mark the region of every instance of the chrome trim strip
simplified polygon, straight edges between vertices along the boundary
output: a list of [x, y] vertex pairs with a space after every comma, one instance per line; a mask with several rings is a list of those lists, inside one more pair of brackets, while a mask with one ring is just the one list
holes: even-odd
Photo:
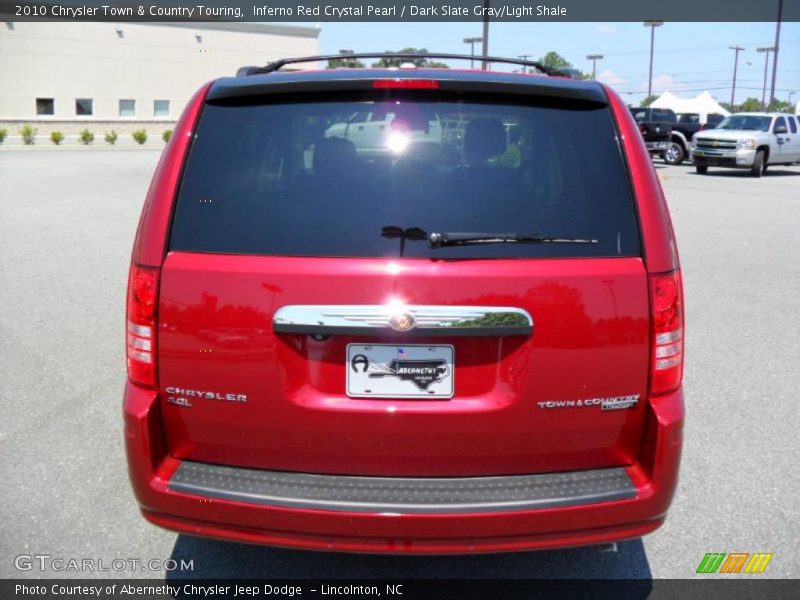
[[669, 332], [661, 333], [656, 335], [656, 345], [662, 345], [671, 343], [682, 339], [682, 329], [680, 328]]
[[129, 353], [129, 358], [142, 362], [150, 364], [152, 361], [152, 356], [150, 352], [139, 351], [135, 350], [131, 350]]
[[128, 331], [133, 334], [141, 337], [148, 338], [152, 337], [152, 330], [150, 327], [136, 324], [128, 321]]
[[351, 335], [372, 336], [385, 333], [414, 336], [490, 336], [531, 335], [533, 330], [533, 320], [530, 314], [523, 309], [510, 307], [403, 305], [289, 305], [276, 310], [273, 320], [273, 330], [278, 333], [299, 333], [317, 335]]
[[130, 347], [145, 351], [149, 353], [152, 349], [151, 341], [149, 339], [145, 339], [139, 338], [129, 335], [128, 338], [128, 343]]
[[655, 369], [657, 370], [661, 370], [669, 368], [676, 366], [680, 363], [681, 359], [681, 355], [677, 355], [670, 357], [656, 360]]
[[656, 358], [663, 358], [672, 356], [678, 354], [682, 351], [682, 343], [675, 343], [670, 345], [658, 346], [656, 348]]

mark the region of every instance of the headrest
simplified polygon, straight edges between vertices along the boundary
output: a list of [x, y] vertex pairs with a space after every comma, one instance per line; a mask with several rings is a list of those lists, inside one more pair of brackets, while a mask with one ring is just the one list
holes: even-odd
[[487, 118], [476, 118], [469, 122], [464, 132], [464, 145], [466, 156], [471, 160], [484, 160], [503, 153], [507, 146], [505, 129], [499, 119]]
[[357, 159], [356, 148], [352, 141], [338, 137], [321, 138], [315, 145], [314, 149], [312, 166], [315, 175], [327, 176], [350, 175]]

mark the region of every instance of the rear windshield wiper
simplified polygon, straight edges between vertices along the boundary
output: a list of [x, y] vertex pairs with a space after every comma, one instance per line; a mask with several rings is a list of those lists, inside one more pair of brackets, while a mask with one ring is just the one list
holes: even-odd
[[592, 244], [598, 243], [597, 239], [589, 239], [531, 234], [507, 233], [479, 233], [433, 232], [428, 235], [428, 244], [430, 248], [435, 248], [475, 244], [520, 243], [559, 243]]

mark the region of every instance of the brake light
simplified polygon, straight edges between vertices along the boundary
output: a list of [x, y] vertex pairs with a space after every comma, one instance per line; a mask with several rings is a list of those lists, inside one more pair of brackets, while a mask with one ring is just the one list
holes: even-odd
[[652, 334], [650, 395], [669, 393], [678, 388], [682, 380], [683, 364], [683, 330], [684, 326], [682, 288], [680, 272], [677, 270], [670, 273], [650, 276], [652, 312]]
[[149, 387], [156, 387], [156, 313], [158, 297], [159, 269], [140, 266], [134, 263], [130, 269], [128, 286], [126, 334], [126, 353], [128, 376], [132, 382]]
[[373, 81], [373, 89], [439, 89], [439, 82], [434, 80], [410, 79], [382, 79]]

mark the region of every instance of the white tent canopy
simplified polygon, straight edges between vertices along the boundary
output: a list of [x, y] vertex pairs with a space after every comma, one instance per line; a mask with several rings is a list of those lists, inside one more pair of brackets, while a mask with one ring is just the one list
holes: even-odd
[[668, 91], [666, 91], [650, 105], [653, 108], [672, 109], [676, 114], [693, 113], [699, 113], [701, 122], [705, 123], [707, 119], [707, 114], [720, 114], [727, 116], [731, 113], [723, 108], [711, 95], [707, 90], [692, 98], [682, 98], [675, 95]]

